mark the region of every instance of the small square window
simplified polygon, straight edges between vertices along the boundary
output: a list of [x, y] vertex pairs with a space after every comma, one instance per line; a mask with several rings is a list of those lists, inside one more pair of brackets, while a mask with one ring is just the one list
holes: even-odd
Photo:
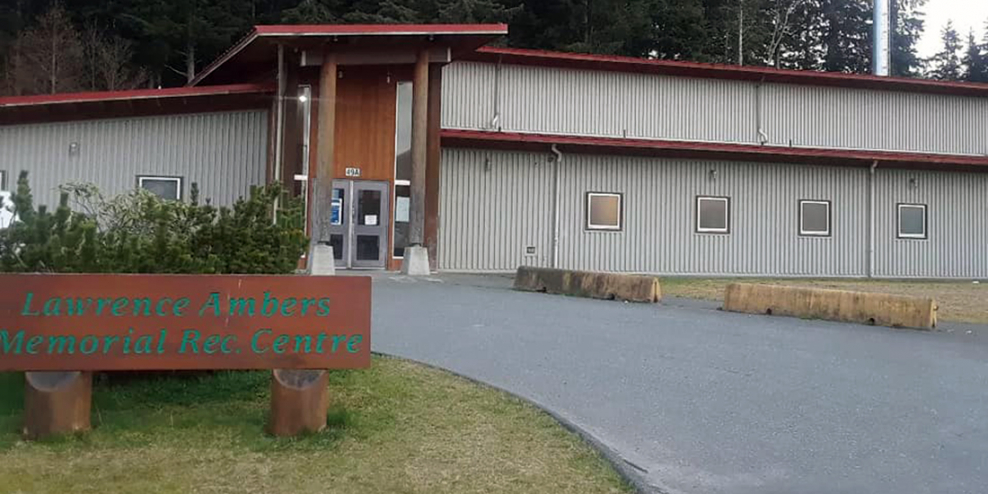
[[0, 191], [0, 230], [8, 227], [14, 219], [13, 204], [11, 200], [11, 193], [7, 191]]
[[587, 217], [586, 228], [589, 230], [621, 230], [622, 206], [622, 195], [615, 193], [598, 193], [592, 192], [587, 194]]
[[4, 191], [8, 190], [7, 185], [7, 174], [5, 170], [0, 170], [0, 191]]
[[905, 239], [926, 239], [928, 234], [927, 229], [927, 206], [920, 204], [897, 204], [897, 237]]
[[702, 233], [729, 233], [729, 203], [730, 199], [726, 197], [711, 197], [697, 196], [696, 223], [696, 231]]
[[799, 203], [799, 213], [800, 217], [799, 232], [800, 236], [830, 236], [831, 222], [830, 209], [831, 205], [830, 201], [820, 200], [801, 200]]
[[147, 190], [163, 199], [173, 200], [177, 200], [181, 199], [182, 187], [182, 177], [143, 176], [138, 176], [138, 187]]

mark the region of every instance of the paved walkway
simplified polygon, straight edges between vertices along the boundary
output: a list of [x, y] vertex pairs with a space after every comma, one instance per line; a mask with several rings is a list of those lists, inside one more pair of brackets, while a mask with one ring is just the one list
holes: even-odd
[[988, 493], [988, 343], [981, 334], [964, 331], [932, 333], [719, 312], [705, 304], [641, 305], [510, 291], [508, 278], [455, 276], [414, 280], [395, 275], [381, 275], [374, 282], [373, 349], [440, 366], [511, 391], [540, 404], [581, 427], [639, 469], [657, 493]]

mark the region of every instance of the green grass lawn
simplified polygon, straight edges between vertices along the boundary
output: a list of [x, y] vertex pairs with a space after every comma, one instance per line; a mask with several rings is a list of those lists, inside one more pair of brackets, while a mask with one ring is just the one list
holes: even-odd
[[737, 282], [748, 283], [762, 283], [884, 293], [929, 297], [933, 297], [938, 303], [938, 320], [943, 321], [965, 322], [988, 324], [988, 283], [975, 284], [969, 281], [908, 281], [886, 280], [832, 279], [765, 278], [751, 279], [725, 278], [682, 278], [670, 277], [661, 279], [661, 287], [664, 295], [723, 301], [724, 290], [728, 284]]
[[94, 391], [93, 432], [31, 443], [20, 441], [19, 432], [23, 402], [23, 377], [19, 374], [0, 374], [0, 492], [103, 493], [107, 492], [302, 493], [615, 493], [632, 491], [598, 454], [547, 415], [517, 399], [443, 372], [402, 360], [378, 357], [370, 370], [331, 373], [329, 427], [322, 433], [294, 439], [273, 438], [263, 433], [268, 407], [270, 377], [268, 372], [225, 372], [196, 377], [177, 377], [97, 383]]

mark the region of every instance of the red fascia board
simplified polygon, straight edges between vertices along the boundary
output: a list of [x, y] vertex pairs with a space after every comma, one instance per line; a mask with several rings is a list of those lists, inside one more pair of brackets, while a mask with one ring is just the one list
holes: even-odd
[[321, 36], [328, 35], [361, 36], [365, 35], [370, 36], [435, 35], [506, 35], [509, 27], [505, 24], [399, 24], [355, 25], [263, 25], [255, 26], [255, 31], [258, 35], [267, 36], [285, 35], [290, 36]]
[[764, 67], [738, 66], [679, 61], [645, 59], [620, 56], [583, 54], [510, 48], [482, 47], [472, 54], [466, 55], [463, 59], [493, 63], [501, 62], [511, 64], [530, 65], [621, 72], [646, 73], [705, 78], [730, 79], [748, 81], [873, 89], [988, 97], [988, 84], [964, 82], [954, 82], [842, 73], [779, 69]]
[[257, 25], [242, 39], [204, 68], [187, 86], [195, 86], [210, 74], [260, 37], [294, 36], [298, 37], [313, 36], [392, 36], [415, 35], [479, 35], [502, 36], [508, 34], [508, 26], [504, 24], [395, 24], [363, 25], [354, 24], [350, 25]]
[[442, 143], [448, 146], [480, 147], [489, 146], [499, 148], [532, 149], [555, 145], [564, 147], [576, 152], [626, 154], [711, 158], [734, 160], [822, 164], [833, 164], [837, 161], [847, 164], [866, 166], [872, 163], [911, 167], [929, 167], [988, 168], [988, 157], [976, 156], [837, 149], [813, 148], [660, 140], [589, 137], [558, 135], [532, 134], [444, 129], [441, 133]]
[[138, 90], [74, 93], [7, 97], [0, 97], [0, 108], [58, 104], [153, 99], [183, 97], [230, 95], [273, 92], [275, 88], [271, 85], [245, 84], [232, 85]]

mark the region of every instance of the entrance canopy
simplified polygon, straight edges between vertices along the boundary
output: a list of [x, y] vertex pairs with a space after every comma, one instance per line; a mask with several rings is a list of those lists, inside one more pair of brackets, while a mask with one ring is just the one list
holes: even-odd
[[240, 82], [266, 72], [277, 65], [278, 45], [296, 50], [303, 66], [321, 65], [323, 51], [330, 50], [337, 53], [340, 65], [353, 65], [414, 63], [416, 53], [423, 48], [429, 48], [431, 62], [446, 63], [460, 55], [471, 52], [492, 41], [507, 34], [509, 28], [504, 24], [441, 24], [437, 25], [285, 25], [257, 26], [242, 40], [204, 69], [189, 85], [210, 85]]

